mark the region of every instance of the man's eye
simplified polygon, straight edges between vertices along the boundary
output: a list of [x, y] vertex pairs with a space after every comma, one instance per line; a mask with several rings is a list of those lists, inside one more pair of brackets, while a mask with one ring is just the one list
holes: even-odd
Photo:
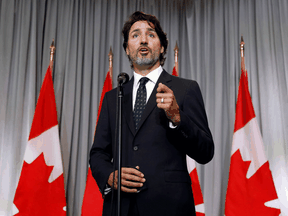
[[149, 37], [153, 37], [151, 38], [155, 37], [154, 34], [149, 34]]
[[136, 38], [139, 36], [136, 34], [131, 37]]

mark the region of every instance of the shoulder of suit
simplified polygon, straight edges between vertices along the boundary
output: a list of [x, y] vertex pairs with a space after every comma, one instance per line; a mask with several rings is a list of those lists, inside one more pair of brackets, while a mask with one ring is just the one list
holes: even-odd
[[[132, 90], [133, 82], [133, 76], [127, 83], [123, 85], [124, 91], [128, 89], [129, 89], [129, 86]], [[116, 96], [114, 95], [117, 94], [118, 90], [117, 91], [118, 87], [116, 87], [111, 90], [107, 92], [106, 91], [106, 95], [109, 97], [112, 96]]]
[[171, 78], [172, 82], [176, 82], [174, 83], [180, 84], [184, 86], [199, 86], [197, 82], [197, 81], [184, 78], [178, 77], [171, 75]]
[[116, 87], [111, 90], [105, 93], [105, 96], [109, 98], [111, 97], [115, 97], [115, 96], [117, 93], [117, 87]]

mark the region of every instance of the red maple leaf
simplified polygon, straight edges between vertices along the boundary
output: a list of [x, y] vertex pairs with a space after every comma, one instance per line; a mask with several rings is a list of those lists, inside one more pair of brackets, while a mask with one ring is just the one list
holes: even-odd
[[280, 214], [280, 210], [274, 208], [266, 207], [264, 203], [278, 198], [276, 192], [273, 181], [268, 161], [259, 168], [254, 175], [252, 175], [248, 180], [246, 177], [247, 172], [250, 165], [251, 161], [243, 161], [240, 153], [239, 148], [231, 157], [231, 162], [229, 178], [226, 200], [225, 215], [228, 216], [240, 215], [251, 216], [259, 215], [264, 216], [275, 216]]
[[62, 210], [66, 205], [63, 173], [55, 180], [51, 183], [47, 182], [53, 168], [53, 166], [47, 166], [45, 162], [43, 152], [30, 164], [24, 162], [20, 178], [14, 199], [14, 203], [19, 211], [15, 216], [55, 216], [66, 216], [66, 211]]

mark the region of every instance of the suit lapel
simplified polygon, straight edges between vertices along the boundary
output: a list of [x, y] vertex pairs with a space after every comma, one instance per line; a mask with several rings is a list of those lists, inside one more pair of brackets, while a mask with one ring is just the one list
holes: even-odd
[[124, 96], [123, 101], [123, 112], [128, 125], [133, 135], [135, 135], [135, 127], [133, 118], [132, 101], [133, 85], [134, 81], [134, 77], [132, 77], [132, 79], [126, 84], [123, 87]]
[[[161, 83], [165, 85], [170, 88], [172, 87], [171, 79], [171, 75], [169, 74], [164, 70], [163, 71], [160, 76], [153, 90], [147, 103], [143, 114], [141, 118], [141, 120], [138, 126], [138, 131], [137, 129], [136, 133], [140, 130], [142, 125], [151, 113], [154, 108], [157, 107], [156, 98], [157, 89], [160, 82]], [[133, 121], [133, 115], [132, 117], [132, 123]], [[133, 124], [134, 126], [134, 123]]]

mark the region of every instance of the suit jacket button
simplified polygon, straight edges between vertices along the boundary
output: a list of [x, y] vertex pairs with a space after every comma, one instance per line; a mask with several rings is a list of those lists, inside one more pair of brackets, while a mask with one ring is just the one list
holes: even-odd
[[134, 146], [133, 148], [135, 152], [136, 151], [138, 150], [138, 146]]

